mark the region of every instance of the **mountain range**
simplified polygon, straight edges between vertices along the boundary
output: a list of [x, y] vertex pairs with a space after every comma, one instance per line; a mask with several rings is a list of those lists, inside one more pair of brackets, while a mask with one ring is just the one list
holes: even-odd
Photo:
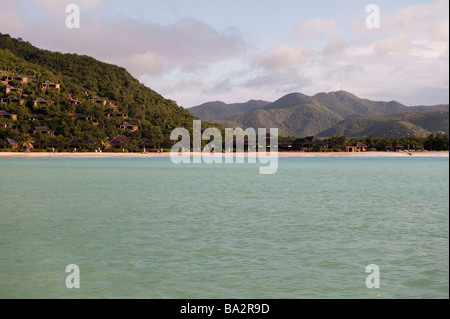
[[378, 137], [426, 136], [432, 133], [449, 133], [449, 105], [413, 106], [407, 106], [395, 101], [386, 102], [363, 99], [345, 91], [338, 91], [326, 93], [319, 93], [313, 96], [308, 96], [301, 93], [294, 93], [288, 94], [273, 102], [251, 100], [245, 103], [227, 104], [219, 101], [206, 103], [188, 109], [193, 115], [210, 122], [218, 122], [228, 127], [278, 128], [280, 136], [295, 136], [300, 137], [317, 135], [318, 136], [329, 137], [333, 135], [343, 135], [349, 137], [373, 136]]

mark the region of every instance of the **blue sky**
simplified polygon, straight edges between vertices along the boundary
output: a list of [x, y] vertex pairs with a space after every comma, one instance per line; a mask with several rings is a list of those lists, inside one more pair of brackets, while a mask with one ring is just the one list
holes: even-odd
[[[314, 1], [290, 0], [132, 0], [128, 1], [106, 0], [2, 0], [0, 32], [23, 38], [39, 47], [51, 50], [89, 55], [103, 61], [123, 66], [144, 84], [185, 107], [189, 107], [213, 100], [221, 100], [228, 103], [259, 99], [273, 101], [290, 92], [301, 92], [309, 95], [343, 89], [364, 98], [387, 101], [396, 100], [407, 105], [448, 103], [449, 99], [449, 33], [448, 0], [422, 1], [397, 0], [393, 1], [328, 0]], [[70, 2], [80, 6], [80, 29], [65, 28], [66, 7]], [[365, 24], [367, 15], [366, 5], [376, 3], [380, 9], [380, 29], [368, 29]]]

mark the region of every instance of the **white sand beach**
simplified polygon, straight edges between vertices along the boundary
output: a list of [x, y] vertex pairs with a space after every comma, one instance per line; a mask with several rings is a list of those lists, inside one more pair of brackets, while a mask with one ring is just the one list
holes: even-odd
[[[170, 157], [170, 152], [158, 153], [124, 153], [102, 152], [59, 152], [55, 153], [47, 152], [0, 152], [0, 158], [159, 158]], [[449, 151], [422, 151], [416, 152], [355, 152], [351, 153], [343, 152], [278, 152], [277, 156], [280, 157], [449, 157]], [[201, 156], [200, 152], [195, 152], [190, 154], [193, 156]], [[244, 155], [248, 156], [250, 154], [246, 152]], [[266, 153], [269, 157], [270, 153]]]

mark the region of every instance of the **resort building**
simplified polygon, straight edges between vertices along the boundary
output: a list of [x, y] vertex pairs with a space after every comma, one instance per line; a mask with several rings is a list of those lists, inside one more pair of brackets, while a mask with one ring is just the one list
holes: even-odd
[[75, 139], [72, 139], [66, 143], [65, 146], [70, 147], [68, 148], [73, 148], [75, 152], [77, 150], [75, 149], [83, 146], [83, 143], [82, 143]]
[[93, 117], [87, 116], [83, 114], [79, 113], [78, 113], [73, 116], [72, 115], [72, 120], [77, 121], [93, 121], [94, 119]]
[[44, 145], [48, 148], [59, 148], [60, 146], [60, 144], [54, 139], [51, 140]]
[[18, 148], [19, 144], [19, 143], [14, 140], [10, 138], [6, 138], [7, 145], [5, 146], [11, 148], [14, 150]]
[[47, 100], [40, 97], [37, 97], [33, 102], [33, 107], [50, 106], [54, 104], [54, 101], [50, 100]]
[[17, 121], [17, 114], [11, 114], [6, 111], [2, 110], [0, 110], [0, 118], [11, 119], [9, 120]]
[[328, 145], [325, 141], [318, 138], [314, 136], [310, 136], [304, 138], [298, 139], [292, 142], [292, 149], [295, 150], [307, 150], [311, 149], [315, 146], [317, 146], [320, 148], [327, 148]]
[[34, 115], [30, 118], [29, 119], [29, 120], [34, 121], [44, 121], [48, 119], [48, 117], [42, 114], [36, 114], [38, 115]]
[[129, 139], [125, 136], [117, 136], [117, 137], [113, 139], [109, 142], [111, 146], [112, 147], [117, 149], [120, 148], [124, 148], [127, 144]]
[[389, 152], [397, 152], [402, 151], [404, 147], [402, 146], [404, 145], [398, 144], [394, 147], [392, 144], [387, 144], [385, 147], [386, 151]]
[[142, 149], [155, 149], [157, 148], [157, 144], [148, 139], [146, 139], [142, 141], [137, 145]]
[[49, 89], [47, 88], [54, 89], [60, 89], [60, 84], [56, 83], [54, 83], [50, 81], [49, 82], [48, 80], [43, 83], [42, 84], [42, 89]]
[[124, 119], [128, 118], [127, 117], [127, 114], [123, 113], [119, 112], [121, 111], [115, 110], [111, 112], [106, 116], [111, 117], [120, 117]]
[[124, 130], [128, 130], [132, 132], [138, 131], [138, 125], [134, 125], [127, 122], [123, 122], [119, 127], [119, 128]]
[[100, 99], [99, 97], [94, 97], [91, 99], [88, 100], [96, 104], [99, 104], [105, 105], [109, 102], [108, 101], [104, 99]]
[[5, 94], [14, 93], [22, 94], [22, 89], [20, 88], [15, 88], [12, 86], [8, 84], [7, 85], [0, 88], [0, 91]]
[[13, 125], [9, 123], [4, 123], [0, 121], [0, 128], [13, 128]]
[[67, 100], [67, 104], [68, 103], [71, 105], [77, 105], [83, 103], [80, 101], [72, 98], [68, 98]]
[[17, 81], [21, 83], [27, 83], [29, 79], [28, 77], [23, 77], [17, 74], [11, 74], [13, 75], [6, 76], [2, 78], [2, 82], [6, 82], [7, 83], [11, 81]]
[[345, 152], [365, 152], [367, 151], [367, 147], [364, 143], [360, 142], [355, 143], [357, 144], [349, 144], [345, 146]]
[[10, 95], [9, 96], [0, 100], [0, 103], [8, 103], [13, 104], [11, 103], [16, 103], [20, 105], [23, 105], [25, 101], [24, 99], [16, 97], [17, 96]]
[[45, 126], [36, 126], [33, 131], [33, 134], [41, 133], [42, 134], [48, 134], [53, 135], [54, 133], [54, 131], [49, 129]]

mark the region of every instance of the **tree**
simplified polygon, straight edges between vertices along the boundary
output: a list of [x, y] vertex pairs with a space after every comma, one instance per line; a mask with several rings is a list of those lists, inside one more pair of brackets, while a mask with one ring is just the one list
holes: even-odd
[[106, 150], [110, 148], [111, 146], [108, 140], [106, 139], [99, 138], [96, 143], [100, 151], [100, 149]]
[[344, 147], [347, 142], [347, 137], [343, 136], [340, 136], [334, 135], [328, 140], [328, 144], [333, 147], [335, 148], [339, 148], [339, 149]]
[[33, 149], [33, 140], [30, 138], [29, 138], [25, 140], [21, 142], [20, 141], [20, 146], [22, 149], [26, 149], [27, 152], [30, 152], [30, 149]]

